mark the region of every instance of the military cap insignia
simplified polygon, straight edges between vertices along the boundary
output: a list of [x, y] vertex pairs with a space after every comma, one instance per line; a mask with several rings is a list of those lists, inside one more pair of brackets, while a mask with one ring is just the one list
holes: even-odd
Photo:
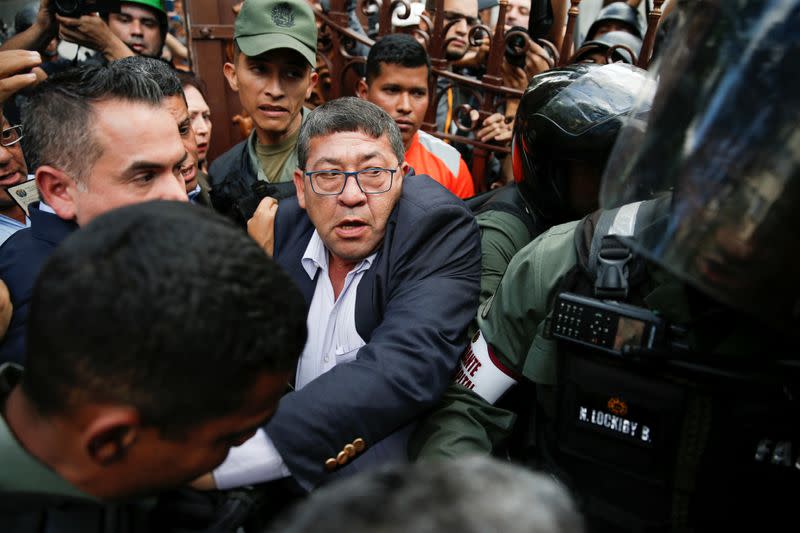
[[284, 27], [286, 28], [293, 27], [295, 24], [293, 8], [289, 4], [284, 2], [285, 3], [280, 3], [274, 6], [271, 11], [271, 17], [274, 24], [280, 27]]

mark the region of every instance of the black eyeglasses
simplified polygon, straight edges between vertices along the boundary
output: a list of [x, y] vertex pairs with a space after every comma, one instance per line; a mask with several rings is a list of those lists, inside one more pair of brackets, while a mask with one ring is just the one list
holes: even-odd
[[19, 142], [23, 138], [23, 134], [22, 125], [17, 125], [7, 128], [3, 129], [0, 133], [0, 145], [4, 147], [9, 147]]
[[365, 194], [379, 194], [384, 193], [391, 189], [394, 173], [398, 170], [383, 168], [373, 167], [357, 171], [323, 170], [304, 172], [311, 182], [312, 190], [318, 195], [339, 195], [344, 191], [348, 178], [352, 176], [361, 191]]
[[449, 11], [444, 11], [443, 14], [444, 19], [448, 22], [458, 21], [462, 20], [462, 19], [466, 21], [467, 25], [471, 27], [477, 25], [478, 21], [477, 17], [467, 16], [460, 13]]

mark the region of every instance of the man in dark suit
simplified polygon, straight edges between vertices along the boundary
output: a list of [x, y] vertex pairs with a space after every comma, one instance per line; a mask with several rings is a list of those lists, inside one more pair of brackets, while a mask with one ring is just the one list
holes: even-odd
[[31, 227], [17, 232], [0, 247], [0, 277], [8, 286], [14, 311], [9, 329], [0, 346], [0, 362], [25, 362], [25, 327], [33, 283], [44, 261], [67, 235], [99, 215], [116, 207], [156, 199], [188, 201], [181, 170], [190, 156], [184, 147], [173, 117], [162, 103], [162, 94], [157, 82], [135, 71], [97, 66], [85, 66], [52, 76], [31, 94], [25, 118], [25, 152], [35, 173], [41, 202], [32, 204], [30, 211]]
[[439, 398], [466, 343], [466, 328], [477, 307], [480, 272], [479, 232], [470, 212], [462, 202], [428, 176], [405, 175], [404, 146], [397, 125], [381, 108], [358, 98], [340, 98], [313, 110], [301, 128], [298, 143], [299, 168], [293, 174], [298, 197], [281, 202], [274, 222], [275, 257], [300, 287], [309, 306], [309, 338], [297, 369], [293, 392], [285, 395], [275, 416], [248, 444], [233, 450], [224, 464], [213, 473], [217, 486], [226, 488], [290, 476], [307, 491], [338, 475], [348, 475], [386, 462], [406, 460], [406, 439], [417, 418]]

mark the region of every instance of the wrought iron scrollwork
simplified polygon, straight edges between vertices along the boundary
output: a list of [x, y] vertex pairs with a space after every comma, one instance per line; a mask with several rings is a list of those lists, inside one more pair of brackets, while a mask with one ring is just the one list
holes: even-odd
[[[479, 142], [475, 135], [481, 128], [485, 119], [521, 97], [523, 91], [504, 85], [501, 65], [506, 61], [525, 67], [526, 55], [532, 50], [544, 59], [550, 68], [572, 61], [572, 40], [581, 0], [571, 0], [563, 39], [556, 43], [542, 38], [533, 41], [525, 29], [515, 28], [505, 33], [503, 27], [509, 0], [499, 0], [497, 27], [493, 30], [480, 22], [469, 29], [467, 39], [470, 47], [481, 48], [481, 67], [484, 73], [479, 78], [453, 70], [452, 61], [447, 58], [447, 46], [458, 38], [446, 35], [461, 19], [447, 20], [444, 15], [444, 0], [428, 1], [430, 10], [414, 15], [417, 25], [405, 25], [402, 30], [416, 37], [428, 49], [432, 64], [432, 74], [429, 84], [430, 102], [423, 126], [424, 130], [449, 142], [463, 143], [472, 146], [472, 169], [477, 192], [484, 189], [483, 172], [490, 158], [510, 153], [509, 143]], [[356, 93], [350, 82], [358, 79], [357, 67], [366, 61], [357, 51], [358, 43], [371, 47], [373, 40], [349, 27], [348, 6], [370, 20], [378, 20], [377, 38], [393, 31], [391, 19], [406, 21], [412, 16], [411, 0], [330, 0], [330, 11], [316, 14], [321, 24], [318, 46], [320, 79], [327, 97], [332, 98]], [[618, 45], [606, 51], [607, 62], [611, 60], [618, 49], [631, 56], [635, 64], [646, 66], [649, 60], [663, 1], [655, 1], [648, 17], [649, 26], [638, 58], [629, 47]], [[447, 97], [448, 87], [457, 88], [465, 99], [451, 108], [454, 131], [441, 132], [436, 129], [436, 110], [441, 99]]]

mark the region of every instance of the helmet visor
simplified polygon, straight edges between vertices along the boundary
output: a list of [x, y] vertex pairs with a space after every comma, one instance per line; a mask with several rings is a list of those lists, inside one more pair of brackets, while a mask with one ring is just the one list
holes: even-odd
[[742, 0], [735, 2], [698, 2], [688, 6], [653, 74], [661, 79], [644, 134], [626, 127], [621, 131], [604, 175], [600, 199], [604, 209], [670, 194], [664, 214], [630, 242], [634, 248], [719, 301], [787, 325], [800, 312], [800, 206], [798, 163], [800, 159], [800, 59], [800, 0], [769, 2]]
[[606, 121], [611, 120], [636, 108], [638, 112], [647, 112], [655, 90], [655, 83], [642, 77], [643, 71], [634, 66], [622, 63], [615, 63], [592, 69], [568, 86], [542, 108], [537, 114], [550, 121], [570, 136], [578, 136]]

